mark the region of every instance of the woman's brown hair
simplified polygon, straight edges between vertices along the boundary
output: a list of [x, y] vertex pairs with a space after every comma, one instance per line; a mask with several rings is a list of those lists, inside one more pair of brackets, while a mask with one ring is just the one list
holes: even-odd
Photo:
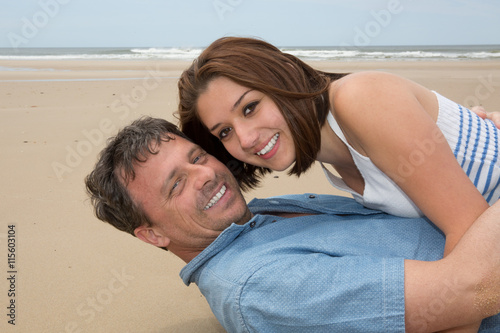
[[289, 174], [299, 175], [307, 170], [315, 160], [321, 144], [320, 127], [324, 124], [329, 110], [328, 89], [330, 82], [346, 75], [321, 72], [314, 69], [296, 57], [280, 51], [277, 47], [258, 39], [252, 38], [226, 37], [217, 40], [204, 50], [188, 69], [183, 72], [178, 83], [179, 93], [179, 105], [178, 112], [181, 130], [194, 141], [225, 164], [232, 172], [243, 190], [257, 186], [262, 176], [272, 170], [251, 165], [238, 160], [230, 155], [218, 138], [212, 135], [199, 119], [197, 109], [198, 98], [206, 90], [209, 83], [217, 77], [226, 77], [241, 85], [261, 92], [269, 96], [276, 104], [283, 115], [287, 124], [294, 135], [293, 139], [296, 152], [296, 160]]

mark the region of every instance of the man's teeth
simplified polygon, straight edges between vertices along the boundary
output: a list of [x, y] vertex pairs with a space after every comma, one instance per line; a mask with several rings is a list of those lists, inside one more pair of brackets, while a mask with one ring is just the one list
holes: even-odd
[[257, 152], [257, 155], [263, 155], [269, 152], [275, 145], [279, 136], [279, 133], [277, 133], [261, 151]]
[[226, 190], [226, 186], [224, 184], [221, 189], [210, 201], [204, 208], [204, 210], [206, 210], [210, 208], [219, 201], [220, 198], [224, 195]]

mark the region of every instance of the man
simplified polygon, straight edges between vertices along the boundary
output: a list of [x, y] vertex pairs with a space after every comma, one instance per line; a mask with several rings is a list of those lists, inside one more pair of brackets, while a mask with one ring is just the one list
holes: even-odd
[[[173, 125], [162, 119], [141, 118], [122, 130], [103, 151], [95, 168], [85, 181], [98, 218], [151, 244], [169, 250], [187, 263], [180, 274], [186, 284], [195, 282], [205, 296], [217, 318], [228, 332], [372, 332], [435, 331], [471, 324], [500, 312], [500, 206], [496, 204], [480, 217], [448, 256], [442, 259], [444, 236], [425, 219], [403, 219], [365, 208], [345, 197], [311, 195], [296, 195], [254, 200], [247, 206], [234, 178], [225, 166], [191, 142]], [[498, 332], [500, 328], [500, 315], [483, 320], [481, 332]]]

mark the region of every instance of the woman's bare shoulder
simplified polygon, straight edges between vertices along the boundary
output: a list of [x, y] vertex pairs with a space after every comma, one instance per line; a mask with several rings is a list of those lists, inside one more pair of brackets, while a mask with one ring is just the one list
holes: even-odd
[[426, 89], [417, 83], [398, 75], [386, 72], [378, 71], [363, 71], [350, 74], [332, 83], [329, 91], [332, 107], [340, 112], [347, 107], [351, 110], [356, 106], [364, 105], [378, 101], [383, 101], [395, 96], [417, 96], [423, 93]]
[[330, 91], [336, 93], [343, 93], [356, 92], [360, 89], [372, 91], [376, 91], [386, 87], [406, 85], [411, 85], [413, 82], [398, 75], [387, 72], [377, 71], [364, 71], [350, 74], [332, 83]]

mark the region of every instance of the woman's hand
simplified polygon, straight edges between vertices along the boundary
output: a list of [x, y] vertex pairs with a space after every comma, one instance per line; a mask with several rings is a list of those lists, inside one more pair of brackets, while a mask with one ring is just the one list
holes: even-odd
[[481, 106], [475, 106], [470, 109], [476, 114], [483, 119], [488, 119], [492, 121], [493, 121], [497, 128], [500, 128], [500, 112], [488, 112]]

